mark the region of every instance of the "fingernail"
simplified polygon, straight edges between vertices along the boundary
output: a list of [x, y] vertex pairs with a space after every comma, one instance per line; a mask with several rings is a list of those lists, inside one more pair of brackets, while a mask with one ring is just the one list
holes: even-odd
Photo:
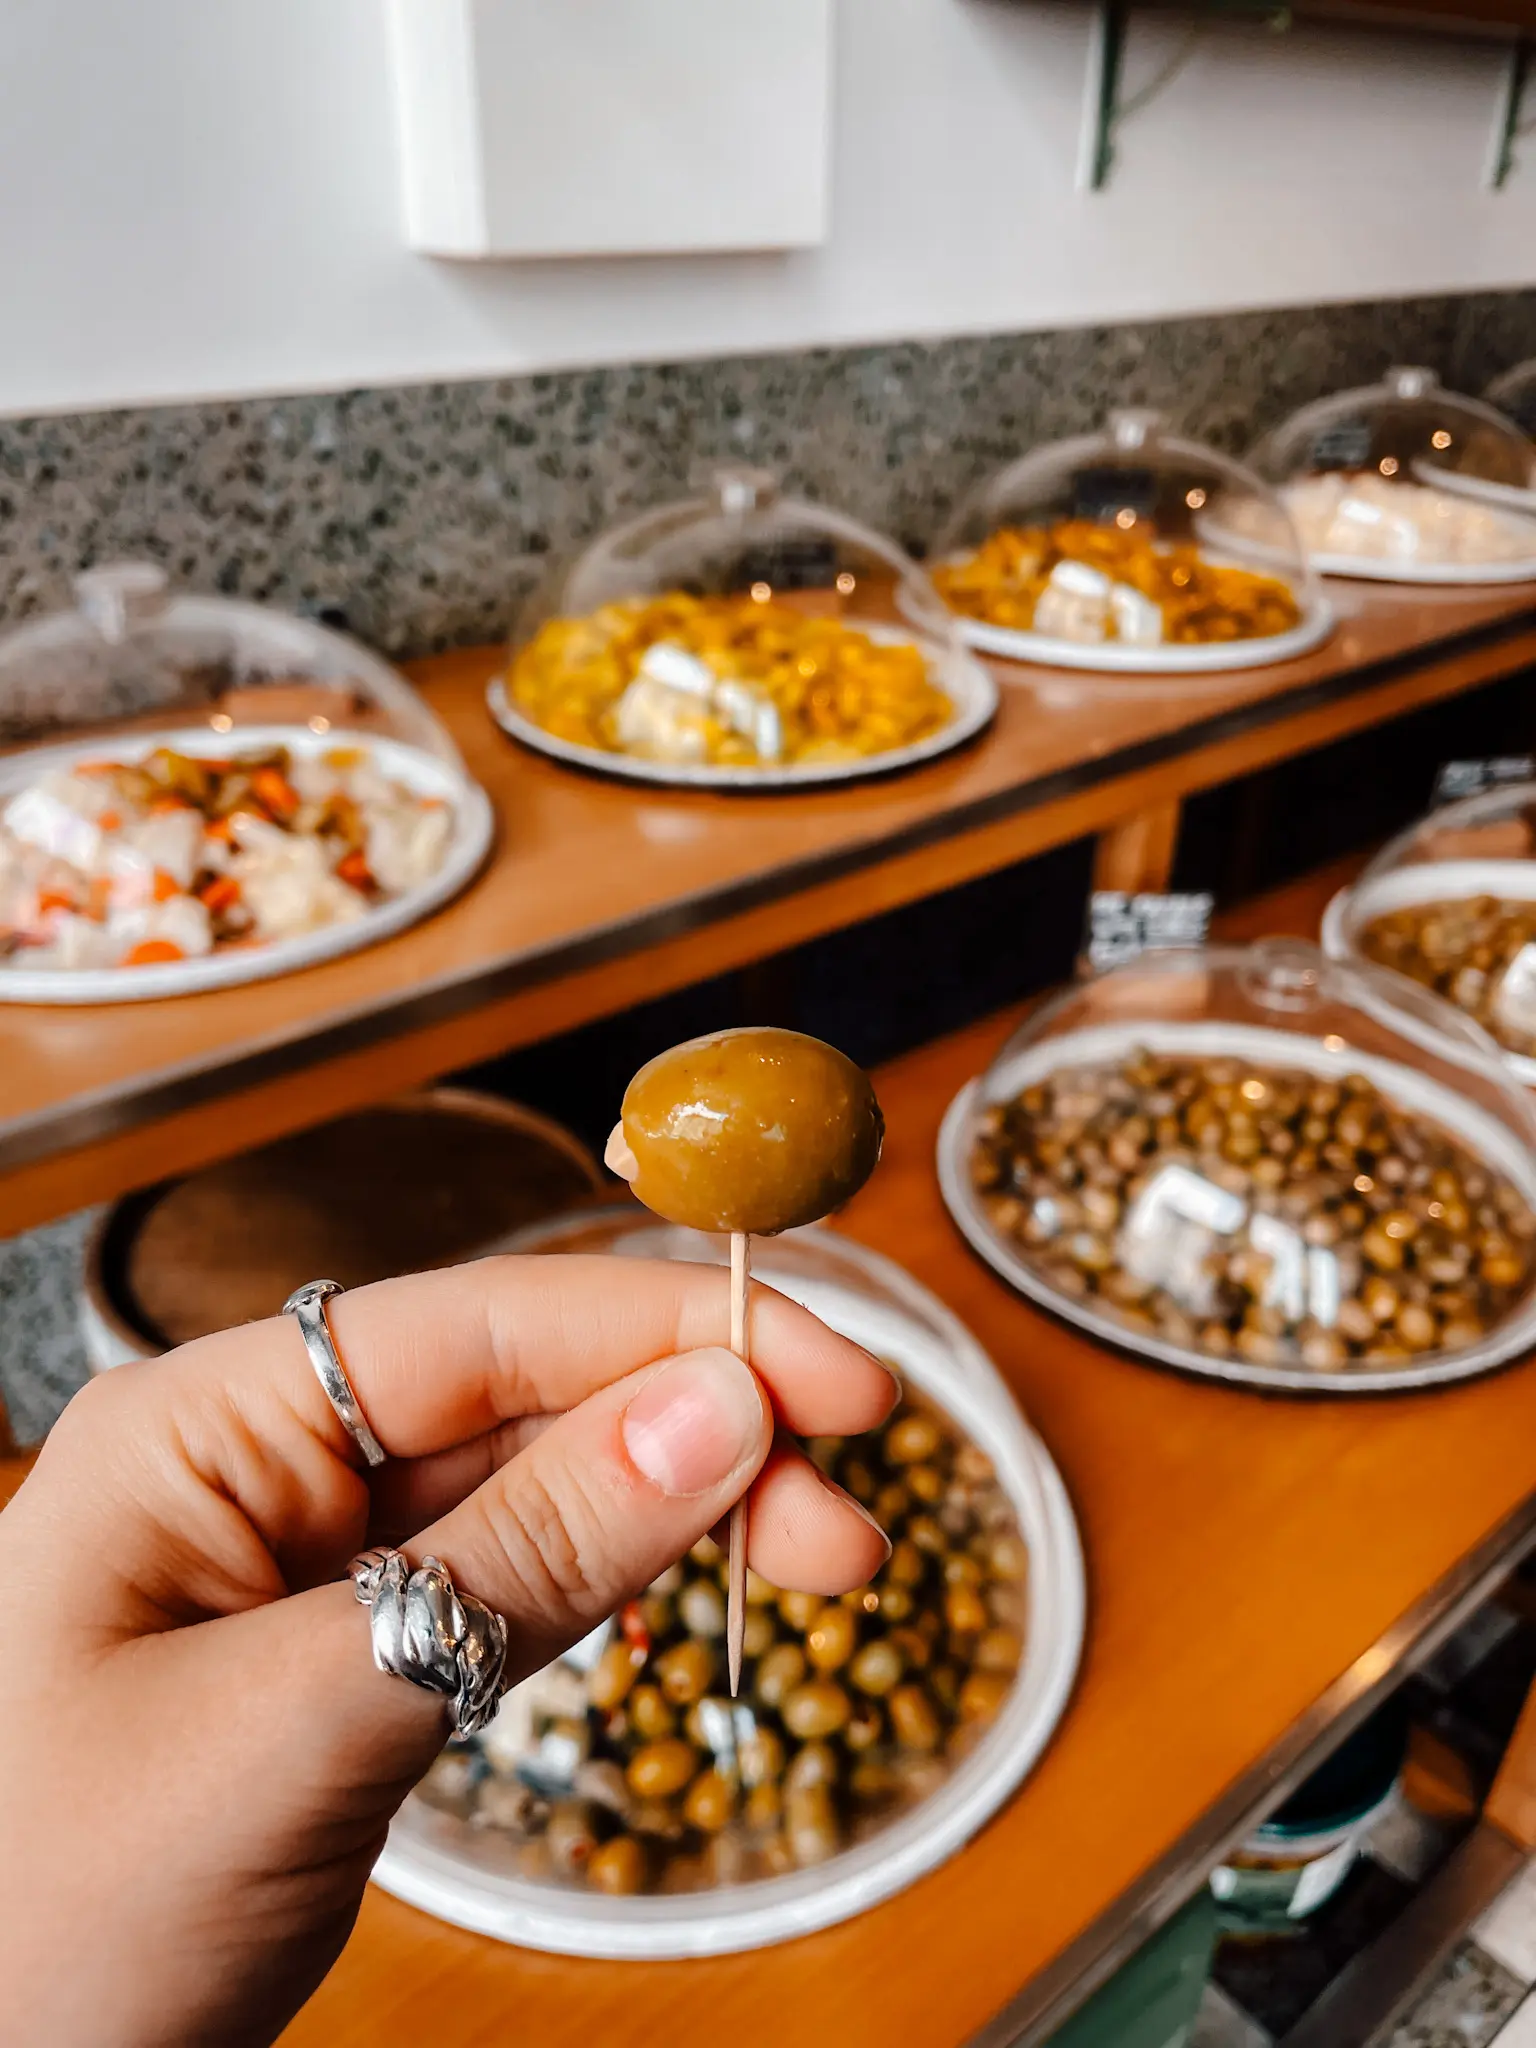
[[889, 1362], [863, 1346], [857, 1346], [868, 1362], [879, 1370], [890, 1381], [892, 1406], [900, 1399], [902, 1391], [902, 1383], [898, 1372]]
[[848, 1492], [812, 1463], [809, 1467], [824, 1488], [836, 1497], [841, 1504], [851, 1509], [872, 1529], [879, 1535], [885, 1546], [886, 1559], [892, 1554], [893, 1546], [890, 1536], [870, 1511]]
[[767, 1431], [762, 1398], [751, 1371], [726, 1349], [708, 1349], [680, 1355], [654, 1373], [627, 1407], [621, 1424], [625, 1446], [634, 1464], [665, 1493], [681, 1496], [701, 1495], [724, 1480], [760, 1445]]

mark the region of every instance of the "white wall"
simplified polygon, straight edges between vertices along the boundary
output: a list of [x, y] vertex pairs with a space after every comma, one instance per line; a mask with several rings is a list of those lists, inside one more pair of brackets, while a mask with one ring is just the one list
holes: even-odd
[[[379, 0], [4, 0], [0, 20], [0, 413], [520, 371], [575, 363], [702, 354], [1536, 282], [1536, 139], [1505, 193], [1482, 189], [1503, 60], [1495, 45], [1309, 27], [1278, 38], [1252, 25], [1211, 28], [1168, 92], [1125, 129], [1114, 186], [1101, 196], [1074, 191], [1089, 7], [1004, 0], [839, 0], [832, 240], [794, 255], [465, 266], [410, 254], [399, 235], [392, 107]], [[1138, 18], [1127, 69], [1134, 90], [1183, 32], [1177, 21]]]

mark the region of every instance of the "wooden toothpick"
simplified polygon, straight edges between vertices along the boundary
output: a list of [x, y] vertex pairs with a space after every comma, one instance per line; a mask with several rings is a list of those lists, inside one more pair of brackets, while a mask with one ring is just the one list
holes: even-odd
[[[735, 1698], [739, 1691], [744, 1638], [747, 1555], [747, 1519], [745, 1495], [733, 1507], [729, 1516], [728, 1565], [727, 1653], [730, 1695]], [[745, 1364], [750, 1365], [747, 1325], [747, 1313], [750, 1270], [750, 1238], [746, 1232], [731, 1233], [731, 1349]]]

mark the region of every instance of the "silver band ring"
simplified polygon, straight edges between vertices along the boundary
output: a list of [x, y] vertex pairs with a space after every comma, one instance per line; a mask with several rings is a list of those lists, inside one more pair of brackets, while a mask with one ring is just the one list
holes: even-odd
[[457, 1592], [445, 1566], [429, 1555], [415, 1570], [399, 1550], [376, 1548], [358, 1555], [347, 1568], [357, 1601], [368, 1607], [375, 1667], [448, 1699], [455, 1733], [462, 1737], [478, 1732], [493, 1718], [505, 1686], [508, 1634], [506, 1619], [472, 1596]]
[[325, 1301], [345, 1291], [339, 1283], [324, 1279], [313, 1281], [295, 1290], [284, 1304], [282, 1313], [292, 1315], [298, 1324], [310, 1360], [324, 1392], [346, 1431], [362, 1452], [368, 1467], [376, 1467], [384, 1463], [387, 1455], [370, 1428], [340, 1360], [327, 1322]]

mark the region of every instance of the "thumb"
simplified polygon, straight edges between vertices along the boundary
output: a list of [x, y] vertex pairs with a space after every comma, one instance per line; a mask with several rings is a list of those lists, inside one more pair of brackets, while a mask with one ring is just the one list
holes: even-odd
[[755, 1375], [728, 1350], [704, 1348], [665, 1359], [604, 1388], [561, 1416], [472, 1495], [411, 1543], [413, 1558], [429, 1553], [442, 1559], [459, 1585], [505, 1615], [509, 1628], [509, 1668], [519, 1677], [614, 1611], [703, 1536], [744, 1492], [767, 1458], [773, 1435], [773, 1411]]

